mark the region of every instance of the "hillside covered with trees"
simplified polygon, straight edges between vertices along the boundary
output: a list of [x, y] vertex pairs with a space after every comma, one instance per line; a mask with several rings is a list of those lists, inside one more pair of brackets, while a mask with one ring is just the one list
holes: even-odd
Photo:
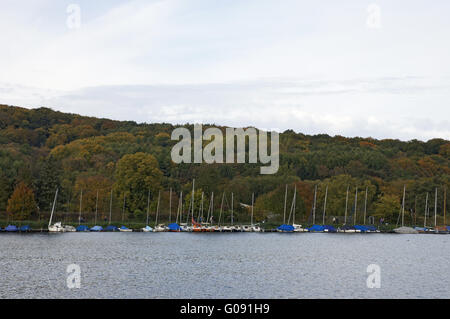
[[[354, 215], [356, 187], [358, 191], [356, 210], [358, 221], [362, 221], [367, 188], [367, 215], [395, 223], [400, 209], [403, 186], [406, 185], [406, 201], [407, 221], [421, 222], [425, 211], [425, 197], [428, 192], [430, 213], [434, 213], [435, 188], [438, 188], [437, 210], [441, 220], [444, 213], [444, 194], [450, 182], [450, 140], [433, 139], [426, 142], [415, 140], [405, 142], [391, 139], [379, 140], [367, 138], [320, 135], [310, 136], [289, 130], [280, 134], [280, 167], [276, 175], [260, 175], [259, 164], [176, 164], [171, 161], [170, 152], [176, 142], [169, 139], [175, 126], [168, 124], [139, 124], [128, 121], [115, 121], [59, 112], [46, 108], [30, 109], [0, 105], [0, 212], [2, 220], [38, 220], [49, 214], [56, 188], [59, 188], [57, 211], [69, 220], [76, 221], [80, 208], [80, 198], [82, 193], [81, 213], [86, 220], [92, 220], [96, 208], [101, 219], [107, 219], [112, 192], [113, 220], [144, 222], [149, 190], [151, 195], [150, 206], [153, 218], [159, 192], [161, 197], [160, 220], [166, 222], [170, 214], [173, 221], [177, 209], [179, 193], [189, 194], [194, 177], [196, 186], [195, 205], [199, 209], [201, 193], [205, 194], [204, 206], [206, 211], [213, 191], [215, 216], [218, 216], [223, 194], [225, 191], [223, 221], [230, 222], [231, 191], [234, 195], [234, 222], [249, 222], [248, 206], [239, 204], [251, 204], [252, 193], [255, 193], [255, 217], [257, 221], [281, 222], [283, 217], [285, 188], [288, 183], [288, 214], [295, 185], [297, 190], [296, 211], [296, 222], [310, 223], [314, 189], [317, 185], [317, 214], [321, 223], [326, 186], [328, 190], [326, 214], [328, 222], [335, 215], [342, 221], [345, 209], [347, 188], [349, 190], [348, 215]], [[169, 189], [173, 191], [171, 211], [169, 207]], [[185, 213], [191, 196], [184, 196]], [[184, 125], [192, 131], [194, 125]]]

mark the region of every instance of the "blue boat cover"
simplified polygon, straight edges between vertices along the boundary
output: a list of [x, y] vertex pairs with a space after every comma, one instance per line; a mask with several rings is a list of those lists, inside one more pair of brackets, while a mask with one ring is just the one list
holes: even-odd
[[168, 225], [169, 230], [172, 231], [181, 231], [181, 227], [176, 223], [172, 223]]
[[450, 231], [450, 226], [446, 226], [447, 230]]
[[371, 225], [366, 225], [365, 227], [370, 231], [377, 231], [377, 228], [375, 226]]
[[13, 225], [8, 225], [5, 229], [5, 231], [10, 232], [17, 232], [18, 230], [17, 226]]
[[103, 230], [102, 226], [92, 226], [94, 227], [90, 228], [90, 231], [98, 232]]
[[79, 232], [87, 231], [90, 229], [85, 225], [80, 225], [76, 227], [76, 231]]
[[121, 229], [125, 229], [123, 230], [128, 229], [126, 226], [122, 225], [120, 228]]
[[325, 231], [326, 230], [329, 232], [336, 232], [336, 231], [335, 227], [334, 227], [330, 225], [325, 225], [323, 226]]
[[283, 232], [293, 232], [295, 228], [293, 227], [295, 226], [284, 224], [283, 224], [278, 227], [277, 226], [277, 230], [279, 230]]
[[117, 227], [113, 225], [110, 225], [106, 227], [105, 231], [117, 231], [118, 229]]
[[360, 230], [361, 232], [365, 232], [369, 230], [366, 226], [362, 225], [354, 225], [354, 227], [356, 230]]
[[20, 227], [20, 231], [23, 232], [30, 231], [31, 229], [32, 228], [28, 225], [25, 225]]
[[325, 229], [325, 227], [321, 225], [314, 225], [309, 228], [308, 229], [309, 232], [323, 232]]

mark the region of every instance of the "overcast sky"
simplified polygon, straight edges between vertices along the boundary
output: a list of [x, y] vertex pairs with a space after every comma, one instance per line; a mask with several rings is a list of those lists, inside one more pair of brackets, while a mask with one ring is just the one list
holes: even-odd
[[384, 1], [342, 0], [301, 1], [297, 0], [192, 0], [130, 1], [108, 0], [85, 1], [37, 0], [1, 0], [0, 5], [0, 103], [29, 107], [47, 106], [57, 110], [120, 120], [133, 120], [138, 122], [209, 123], [232, 126], [255, 126], [260, 128], [281, 130], [290, 129], [309, 134], [327, 133], [335, 135], [427, 140], [436, 137], [450, 139], [450, 0], [388, 0]]

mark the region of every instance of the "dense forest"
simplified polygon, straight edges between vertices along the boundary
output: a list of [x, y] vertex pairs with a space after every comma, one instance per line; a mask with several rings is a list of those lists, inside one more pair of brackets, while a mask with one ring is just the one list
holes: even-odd
[[[117, 221], [144, 222], [146, 217], [148, 193], [150, 193], [150, 209], [153, 220], [157, 206], [157, 199], [160, 195], [159, 217], [162, 222], [173, 219], [178, 207], [180, 192], [183, 191], [182, 210], [186, 212], [190, 203], [190, 191], [195, 177], [195, 208], [200, 209], [202, 192], [204, 196], [205, 215], [214, 191], [214, 215], [219, 217], [219, 209], [223, 207], [222, 222], [230, 222], [231, 192], [234, 199], [234, 222], [248, 223], [252, 192], [255, 197], [255, 220], [276, 223], [283, 221], [286, 184], [288, 191], [287, 215], [292, 205], [294, 186], [297, 192], [295, 215], [295, 222], [310, 223], [315, 186], [317, 190], [316, 214], [321, 223], [324, 209], [324, 194], [327, 189], [326, 222], [337, 216], [342, 221], [347, 203], [349, 218], [356, 216], [358, 222], [362, 223], [364, 210], [377, 221], [381, 218], [396, 224], [401, 206], [404, 184], [406, 188], [405, 218], [410, 223], [423, 223], [427, 193], [429, 213], [434, 216], [436, 187], [437, 191], [437, 212], [440, 223], [446, 210], [444, 196], [450, 181], [450, 140], [433, 139], [426, 142], [415, 140], [405, 142], [392, 139], [379, 140], [367, 138], [320, 135], [306, 135], [289, 130], [280, 134], [280, 167], [276, 175], [260, 175], [259, 164], [176, 164], [171, 161], [170, 152], [175, 142], [170, 137], [175, 126], [168, 124], [139, 124], [129, 121], [117, 121], [57, 112], [48, 108], [29, 109], [4, 105], [0, 105], [0, 212], [2, 220], [37, 220], [49, 215], [56, 189], [59, 189], [57, 211], [70, 221], [76, 221], [80, 212], [86, 221], [92, 221], [96, 210], [100, 220], [107, 220], [112, 202], [112, 219]], [[186, 128], [193, 130], [193, 125], [185, 124]], [[168, 201], [171, 188], [173, 201]]]

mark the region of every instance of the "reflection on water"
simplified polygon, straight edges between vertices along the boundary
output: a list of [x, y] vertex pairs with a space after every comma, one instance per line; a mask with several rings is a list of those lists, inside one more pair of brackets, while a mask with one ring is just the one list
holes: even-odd
[[[354, 234], [289, 234], [269, 233], [265, 234], [245, 233], [224, 234], [160, 233], [67, 233], [63, 234], [0, 234], [0, 298], [334, 298], [450, 298], [449, 256], [450, 236], [436, 235]], [[81, 289], [68, 289], [66, 283], [66, 267], [71, 264], [78, 264], [81, 268]], [[369, 274], [365, 271], [370, 263], [381, 266], [381, 289], [369, 289], [365, 283]]]

